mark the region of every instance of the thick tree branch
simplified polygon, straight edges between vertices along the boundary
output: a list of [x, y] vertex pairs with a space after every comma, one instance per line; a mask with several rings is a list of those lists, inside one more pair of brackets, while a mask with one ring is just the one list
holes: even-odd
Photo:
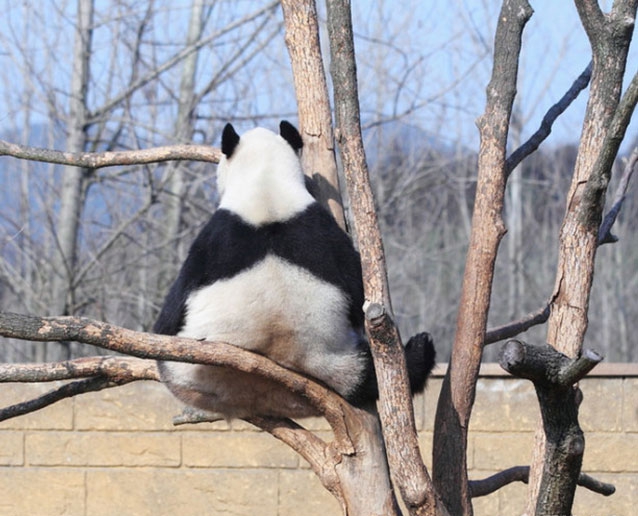
[[313, 192], [319, 201], [330, 210], [338, 224], [345, 230], [346, 226], [339, 184], [335, 154], [330, 101], [320, 45], [318, 17], [314, 0], [282, 0], [281, 4], [284, 16], [286, 28], [285, 42], [290, 56], [299, 114], [299, 128], [304, 140], [302, 159], [304, 171], [312, 180], [316, 191]]
[[245, 372], [260, 375], [278, 382], [303, 397], [325, 417], [333, 429], [340, 453], [353, 453], [353, 446], [345, 424], [346, 419], [352, 417], [353, 408], [338, 395], [325, 387], [302, 375], [284, 368], [264, 357], [226, 343], [214, 343], [183, 338], [143, 333], [80, 317], [54, 317], [44, 318], [0, 312], [0, 336], [33, 341], [77, 341], [141, 358], [179, 361], [183, 362], [225, 366]]
[[437, 498], [430, 478], [420, 455], [403, 349], [398, 331], [393, 321], [384, 252], [369, 176], [361, 132], [356, 66], [350, 6], [348, 0], [327, 0], [327, 6], [335, 112], [336, 135], [341, 153], [361, 257], [366, 303], [379, 309], [380, 317], [371, 317], [367, 310], [366, 325], [372, 351], [379, 388], [379, 410], [391, 473], [407, 507], [411, 514], [439, 514], [444, 510]]
[[[590, 41], [593, 55], [593, 67], [588, 101], [571, 185], [567, 197], [567, 207], [560, 233], [560, 242], [557, 267], [548, 323], [547, 342], [566, 356], [575, 357], [580, 356], [588, 322], [588, 312], [598, 238], [606, 192], [612, 167], [631, 112], [635, 108], [634, 91], [637, 79], [633, 80], [621, 102], [622, 87], [638, 0], [615, 0], [610, 14], [604, 15], [595, 0], [576, 0], [576, 5], [581, 21]], [[563, 421], [573, 432], [572, 448], [559, 453], [551, 443], [546, 424], [537, 431], [536, 442], [531, 467], [527, 512], [534, 512], [539, 516], [560, 513], [561, 508], [571, 507], [580, 466], [583, 440], [578, 437], [577, 418], [573, 415], [576, 424], [569, 420]], [[564, 474], [552, 477], [548, 473], [547, 459], [550, 455], [563, 463]], [[570, 405], [572, 393], [568, 389], [564, 402]], [[551, 396], [544, 396], [542, 402], [552, 403]]]
[[0, 382], [23, 382], [27, 383], [56, 381], [97, 376], [107, 377], [114, 382], [120, 381], [153, 380], [160, 381], [155, 361], [130, 357], [98, 356], [96, 357], [84, 357], [62, 362], [39, 364], [30, 363], [20, 364], [12, 364], [0, 363]]
[[[638, 102], [638, 73], [636, 73], [618, 104], [610, 123], [609, 128], [606, 132], [602, 148], [594, 164], [584, 192], [579, 215], [585, 224], [591, 222], [598, 229], [602, 212], [602, 205], [609, 181], [611, 177], [612, 168], [620, 146], [623, 140], [632, 115]], [[630, 178], [633, 166], [629, 173]]]
[[500, 361], [501, 366], [513, 375], [531, 380], [534, 384], [539, 402], [546, 441], [543, 471], [536, 508], [537, 514], [570, 514], [576, 484], [579, 478], [584, 448], [584, 436], [578, 422], [578, 407], [583, 396], [575, 384], [603, 359], [596, 352], [588, 351], [575, 358], [571, 358], [559, 352], [549, 345], [533, 346], [514, 340], [507, 343], [501, 352]]
[[500, 242], [505, 232], [502, 216], [507, 175], [506, 154], [509, 127], [516, 90], [519, 57], [523, 30], [533, 11], [526, 0], [505, 0], [501, 9], [495, 37], [492, 75], [487, 88], [487, 101], [485, 111], [478, 120], [481, 142], [479, 154], [477, 186], [471, 234], [458, 313], [455, 340], [448, 370], [444, 379], [436, 416], [433, 451], [433, 478], [437, 489], [451, 513], [457, 515], [472, 515], [472, 507], [467, 475], [467, 434], [486, 331], [496, 256]]
[[0, 140], [0, 156], [9, 156], [20, 159], [80, 167], [90, 169], [96, 169], [104, 167], [128, 165], [140, 165], [175, 160], [196, 160], [214, 163], [218, 163], [222, 152], [217, 148], [201, 145], [176, 145], [159, 147], [148, 149], [111, 152], [82, 152], [74, 153], [20, 145]]

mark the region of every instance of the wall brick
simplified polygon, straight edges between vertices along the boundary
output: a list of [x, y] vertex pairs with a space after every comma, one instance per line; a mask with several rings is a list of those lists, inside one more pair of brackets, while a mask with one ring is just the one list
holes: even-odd
[[597, 378], [589, 378], [579, 383], [584, 397], [579, 410], [579, 421], [584, 432], [595, 431], [612, 431], [616, 432], [622, 430], [622, 408], [623, 398], [622, 394], [623, 384], [623, 379]]
[[585, 433], [586, 447], [583, 462], [583, 471], [588, 472], [627, 472], [638, 473], [638, 434], [602, 433]]
[[174, 426], [172, 420], [173, 416], [180, 414], [183, 409], [183, 405], [171, 395], [164, 385], [155, 382], [137, 382], [120, 387], [87, 394], [75, 398], [75, 428], [79, 430], [173, 430]]
[[616, 488], [616, 492], [611, 496], [605, 497], [581, 487], [577, 488], [573, 510], [575, 515], [590, 516], [635, 516], [638, 505], [638, 482], [635, 476], [630, 475], [606, 474], [597, 474], [596, 479], [613, 484]]
[[65, 465], [78, 466], [153, 466], [174, 467], [180, 465], [180, 447], [179, 436], [166, 433], [160, 434], [146, 434], [106, 432], [31, 432], [26, 435], [25, 444], [26, 463], [30, 465], [49, 466], [61, 466]]
[[[0, 430], [7, 429], [50, 429], [55, 430], [72, 429], [73, 423], [73, 399], [65, 399], [42, 409], [36, 412], [8, 420], [0, 423]], [[2, 383], [0, 390], [0, 406], [5, 407], [36, 398], [59, 387], [61, 382], [54, 382], [45, 384], [12, 384]]]
[[190, 467], [225, 468], [296, 468], [300, 465], [298, 455], [288, 447], [267, 433], [242, 432], [228, 434], [202, 433], [182, 434], [183, 459], [184, 465]]
[[[282, 443], [241, 420], [174, 427], [171, 418], [182, 411], [182, 405], [157, 383], [141, 383], [67, 400], [39, 412], [0, 424], [0, 515], [42, 515], [103, 516], [108, 515], [219, 514], [280, 516], [340, 514], [337, 502], [323, 487], [305, 462]], [[586, 398], [580, 413], [587, 440], [584, 470], [605, 481], [616, 484], [618, 492], [609, 499], [579, 488], [573, 513], [579, 516], [633, 516], [638, 502], [638, 380], [591, 377], [580, 382]], [[527, 382], [499, 377], [480, 378], [468, 442], [469, 478], [483, 478], [506, 467], [529, 463], [538, 408], [532, 385]], [[475, 516], [511, 516], [523, 513], [528, 486], [516, 482], [491, 495], [474, 500]], [[430, 380], [426, 394], [415, 399], [416, 422], [426, 430], [420, 432], [419, 441], [426, 464], [431, 464], [432, 431], [436, 406], [442, 380], [438, 377]], [[48, 391], [51, 386], [2, 385], [0, 399], [5, 405]], [[329, 442], [332, 438], [327, 424], [321, 417], [300, 422]]]
[[0, 431], [0, 466], [18, 466], [24, 464], [24, 436], [23, 432], [17, 431]]
[[487, 379], [478, 379], [475, 405], [470, 423], [470, 432], [483, 431], [497, 432], [510, 431], [534, 431], [538, 422], [540, 413], [536, 395], [532, 383], [526, 380], [509, 378], [491, 378]]
[[181, 516], [223, 515], [244, 516], [277, 516], [278, 494], [278, 473], [274, 470], [261, 471], [251, 470], [210, 470], [130, 469], [115, 468], [104, 470], [92, 470], [87, 473], [87, 516], [156, 516], [177, 514]]
[[341, 514], [339, 503], [321, 484], [316, 475], [311, 471], [299, 471], [285, 470], [280, 473], [279, 511], [278, 516], [324, 516]]
[[632, 378], [630, 379], [625, 379], [623, 383], [623, 430], [630, 432], [638, 432], [638, 378]]
[[[510, 484], [489, 495], [473, 499], [474, 516], [492, 516], [496, 515], [511, 516], [517, 516], [523, 513], [526, 501], [527, 486], [519, 482]], [[474, 471], [470, 476], [471, 479], [485, 479], [498, 471]]]
[[85, 516], [85, 475], [83, 471], [70, 468], [61, 469], [0, 467], [0, 513], [4, 516]]
[[481, 470], [496, 470], [505, 469], [513, 466], [529, 464], [535, 435], [531, 432], [513, 434], [507, 433], [470, 433], [469, 440], [468, 455], [474, 457], [470, 467]]

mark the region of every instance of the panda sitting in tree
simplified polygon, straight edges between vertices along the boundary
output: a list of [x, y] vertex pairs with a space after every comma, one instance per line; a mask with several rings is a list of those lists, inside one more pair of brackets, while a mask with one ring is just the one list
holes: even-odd
[[[303, 144], [299, 133], [289, 122], [281, 121], [279, 135], [262, 128], [254, 128], [240, 137], [230, 123], [225, 126], [222, 136], [222, 156], [216, 173], [221, 199], [219, 207], [193, 243], [177, 279], [170, 290], [154, 328], [156, 333], [229, 343], [266, 356], [283, 366], [312, 377], [326, 384], [357, 407], [373, 403], [378, 394], [370, 349], [364, 333], [363, 288], [360, 260], [349, 238], [332, 217], [307, 191], [299, 157]], [[299, 418], [316, 415], [316, 410], [301, 398], [277, 383], [261, 377], [226, 368], [165, 361], [159, 363], [161, 379], [176, 396], [187, 404], [228, 418], [258, 416]], [[412, 392], [421, 391], [434, 364], [435, 352], [429, 335], [423, 334], [408, 341], [405, 351]]]

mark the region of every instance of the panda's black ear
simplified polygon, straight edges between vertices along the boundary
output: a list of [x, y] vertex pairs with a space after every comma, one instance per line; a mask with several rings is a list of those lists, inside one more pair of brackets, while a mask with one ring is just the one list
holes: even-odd
[[283, 120], [280, 124], [280, 134], [291, 146], [296, 152], [300, 151], [303, 147], [303, 141], [301, 136], [297, 129], [291, 124], [287, 121]]
[[239, 142], [240, 137], [235, 130], [231, 123], [227, 123], [223, 130], [221, 144], [221, 149], [223, 154], [228, 158], [230, 158]]

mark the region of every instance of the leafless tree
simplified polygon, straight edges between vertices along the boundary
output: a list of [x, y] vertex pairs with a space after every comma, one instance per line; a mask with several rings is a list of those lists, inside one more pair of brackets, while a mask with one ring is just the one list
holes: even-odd
[[[264, 3], [252, 11], [243, 9], [221, 21], [212, 17], [218, 3], [194, 1], [184, 6], [167, 2], [120, 2], [115, 6], [95, 6], [93, 0], [59, 3], [44, 19], [38, 2], [7, 6], [10, 30], [1, 36], [10, 51], [1, 57], [13, 73], [4, 77], [7, 93], [16, 80], [15, 69], [26, 88], [21, 99], [7, 98], [9, 112], [24, 113], [23, 142], [52, 148], [63, 146], [67, 152], [108, 151], [198, 141], [209, 144], [217, 137], [209, 112], [221, 118], [241, 97], [242, 69], [281, 32], [281, 22], [275, 18], [277, 2]], [[0, 276], [8, 287], [5, 302], [20, 310], [58, 315], [92, 313], [139, 328], [148, 328], [176, 264], [183, 258], [179, 243], [197, 228], [182, 222], [194, 213], [197, 220], [212, 208], [202, 192], [210, 192], [201, 164], [130, 163], [110, 170], [64, 164], [45, 167], [25, 162], [5, 170], [7, 184], [19, 187], [20, 211], [12, 213], [8, 208], [4, 215], [11, 220], [2, 238], [5, 251], [0, 259]], [[37, 361], [65, 358], [87, 351], [58, 344], [33, 347]], [[224, 61], [208, 49], [214, 45], [234, 45]], [[215, 72], [201, 81], [198, 74], [198, 60], [214, 66]], [[39, 125], [44, 136], [34, 135], [32, 118], [45, 114], [49, 122]], [[172, 30], [176, 20], [185, 20], [185, 36]], [[44, 48], [44, 66], [40, 55], [31, 48]], [[221, 106], [218, 97], [223, 96], [231, 106]], [[76, 19], [71, 31], [61, 29]], [[136, 238], [141, 227], [145, 240]], [[35, 231], [33, 220], [41, 221]], [[113, 45], [102, 45], [105, 38]]]
[[[353, 233], [360, 247], [366, 299], [366, 326], [379, 383], [378, 413], [354, 409], [329, 390], [268, 360], [224, 343], [207, 343], [147, 334], [77, 317], [39, 317], [0, 313], [0, 335], [33, 341], [84, 342], [132, 357], [92, 357], [47, 364], [6, 364], [0, 368], [0, 380], [28, 381], [71, 380], [68, 384], [47, 396], [0, 411], [0, 419], [30, 412], [64, 397], [144, 379], [157, 380], [157, 373], [148, 359], [164, 359], [226, 366], [272, 378], [305, 397], [329, 420], [335, 439], [327, 443], [294, 421], [248, 418], [251, 423], [273, 434], [299, 452], [342, 506], [344, 514], [399, 514], [395, 486], [410, 515], [472, 514], [472, 497], [483, 495], [514, 481], [530, 481], [529, 514], [569, 514], [577, 483], [603, 493], [611, 488], [581, 474], [580, 468], [584, 445], [578, 422], [578, 404], [582, 401], [576, 383], [603, 358], [583, 348], [596, 251], [600, 244], [614, 240], [610, 231], [636, 163], [635, 153], [628, 159], [612, 210], [603, 218], [603, 202], [616, 156], [638, 98], [638, 74], [622, 92], [626, 61], [638, 4], [637, 0], [616, 0], [609, 14], [604, 14], [593, 0], [575, 0], [582, 22], [592, 45], [593, 63], [546, 115], [539, 130], [508, 155], [508, 142], [515, 99], [523, 30], [533, 11], [526, 0], [504, 0], [495, 30], [492, 77], [487, 87], [487, 104], [478, 124], [481, 139], [473, 212], [453, 349], [438, 405], [435, 427], [432, 477], [423, 462], [418, 446], [402, 348], [388, 282], [384, 248], [364, 150], [350, 6], [347, 0], [326, 0], [336, 141], [339, 147], [351, 209]], [[547, 303], [526, 318], [489, 330], [487, 325], [499, 245], [505, 233], [503, 214], [507, 181], [515, 167], [534, 152], [550, 132], [553, 122], [590, 81], [589, 99], [561, 231], [556, 286]], [[485, 344], [507, 339], [548, 320], [549, 345], [535, 346], [512, 340], [502, 350], [501, 364], [512, 373], [535, 382], [543, 419], [531, 467], [513, 468], [486, 480], [470, 482], [467, 477], [466, 447], [479, 367]], [[331, 138], [330, 111], [319, 43], [316, 7], [313, 1], [283, 2], [287, 42], [293, 65], [302, 131], [311, 141], [308, 173], [320, 182], [323, 202], [341, 218]], [[108, 167], [194, 160], [214, 162], [219, 154], [206, 147], [193, 145], [114, 152], [57, 152], [0, 142], [0, 153], [19, 158], [54, 163], [95, 171]], [[175, 100], [183, 118], [193, 98], [192, 69], [185, 69], [179, 79], [185, 90]], [[406, 189], [397, 179], [385, 183], [384, 204]], [[186, 48], [172, 57], [181, 61], [203, 41], [194, 31]], [[202, 30], [199, 2], [193, 2], [192, 28]], [[129, 93], [150, 83], [134, 77]], [[178, 179], [170, 193], [179, 198], [183, 189]], [[154, 173], [148, 172], [151, 193], [158, 184]], [[105, 114], [119, 104], [110, 101], [101, 108]], [[298, 40], [307, 41], [307, 52], [299, 53]], [[194, 137], [192, 124], [182, 137]], [[128, 177], [132, 172], [120, 169], [118, 177]], [[448, 206], [442, 201], [437, 210], [444, 214]], [[204, 95], [214, 90], [210, 83]]]

